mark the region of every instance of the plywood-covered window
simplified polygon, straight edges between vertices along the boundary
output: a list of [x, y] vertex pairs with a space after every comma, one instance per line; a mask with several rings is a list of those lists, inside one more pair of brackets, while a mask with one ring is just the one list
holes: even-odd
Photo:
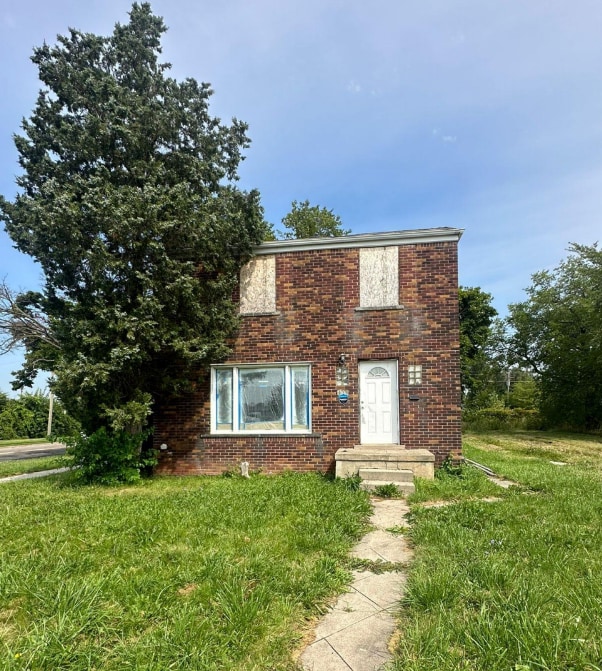
[[397, 306], [399, 302], [399, 293], [398, 248], [393, 246], [387, 247], [361, 248], [359, 256], [360, 284], [360, 308], [380, 308]]
[[271, 255], [254, 257], [242, 268], [240, 282], [240, 314], [259, 314], [272, 313], [276, 311], [276, 283], [275, 256]]

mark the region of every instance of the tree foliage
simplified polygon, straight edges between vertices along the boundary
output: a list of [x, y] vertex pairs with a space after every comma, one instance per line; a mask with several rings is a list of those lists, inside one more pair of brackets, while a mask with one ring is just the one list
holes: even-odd
[[491, 304], [492, 296], [478, 287], [460, 287], [459, 294], [461, 381], [465, 405], [469, 407], [485, 407], [491, 403], [491, 399], [500, 391], [501, 367], [499, 359], [499, 350], [500, 336], [495, 318], [498, 313]]
[[249, 143], [246, 124], [234, 119], [227, 125], [209, 114], [210, 85], [190, 79], [179, 82], [168, 76], [169, 64], [159, 61], [164, 22], [145, 4], [133, 4], [127, 24], [118, 24], [108, 38], [71, 29], [55, 46], [44, 45], [34, 50], [33, 58], [43, 85], [30, 118], [23, 121], [23, 133], [15, 137], [22, 173], [17, 180], [20, 190], [14, 201], [0, 199], [0, 216], [17, 248], [40, 263], [45, 280], [42, 292], [19, 297], [14, 306], [42, 316], [53, 343], [25, 338], [26, 362], [17, 384], [28, 385], [39, 368], [54, 371], [56, 392], [90, 432], [109, 422], [116, 429], [142, 427], [155, 401], [178, 392], [188, 382], [195, 367], [222, 359], [228, 352], [226, 341], [238, 324], [232, 297], [241, 267], [264, 236], [265, 228], [258, 193], [236, 189], [237, 168]]
[[[0, 392], [0, 440], [23, 438], [44, 438], [47, 434], [50, 397], [39, 392], [22, 394], [19, 398], [13, 399]], [[80, 428], [77, 422], [67, 414], [60, 401], [54, 399], [52, 430], [53, 435], [64, 437], [74, 435]]]
[[542, 271], [532, 275], [532, 284], [527, 291], [528, 297], [526, 301], [509, 306], [508, 322], [513, 331], [510, 336], [509, 346], [517, 362], [530, 368], [537, 373], [541, 388], [540, 410], [550, 425], [565, 425], [577, 429], [599, 429], [602, 425], [602, 252], [595, 244], [591, 246], [572, 244], [569, 249], [570, 255], [553, 271]]
[[324, 207], [311, 206], [308, 200], [301, 202], [293, 201], [291, 205], [291, 211], [281, 220], [285, 230], [280, 235], [285, 239], [294, 239], [318, 237], [338, 237], [350, 234], [350, 230], [342, 228], [342, 222], [339, 216]]

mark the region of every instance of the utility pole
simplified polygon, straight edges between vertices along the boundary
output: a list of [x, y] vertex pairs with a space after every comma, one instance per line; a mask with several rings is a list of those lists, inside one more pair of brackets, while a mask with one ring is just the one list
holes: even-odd
[[53, 394], [51, 390], [49, 393], [49, 403], [48, 420], [46, 436], [50, 436], [52, 431], [53, 407]]

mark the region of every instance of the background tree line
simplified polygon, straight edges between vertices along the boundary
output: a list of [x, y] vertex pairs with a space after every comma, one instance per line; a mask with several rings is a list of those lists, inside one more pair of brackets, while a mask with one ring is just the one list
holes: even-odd
[[[6, 393], [0, 391], [0, 440], [8, 440], [24, 438], [41, 438], [47, 436], [50, 400], [49, 396], [38, 391], [34, 393], [23, 393], [17, 398], [9, 398]], [[72, 436], [79, 430], [79, 424], [67, 414], [59, 400], [53, 398], [52, 429], [52, 435], [63, 436]]]
[[581, 431], [596, 431], [602, 429], [602, 253], [595, 242], [592, 246], [571, 244], [568, 256], [553, 270], [534, 273], [525, 301], [509, 305], [507, 318], [500, 320], [491, 304], [491, 296], [478, 288], [460, 288], [460, 311], [463, 402], [467, 417], [489, 416], [502, 422], [505, 409], [516, 409], [528, 412], [515, 412], [512, 420], [522, 419], [527, 426], [558, 427]]

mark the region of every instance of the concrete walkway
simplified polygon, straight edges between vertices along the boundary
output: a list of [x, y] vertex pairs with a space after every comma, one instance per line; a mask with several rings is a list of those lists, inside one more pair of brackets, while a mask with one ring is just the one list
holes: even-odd
[[63, 467], [59, 468], [41, 471], [4, 477], [0, 479], [0, 483], [29, 479], [37, 478], [64, 472], [71, 470], [71, 467]]
[[300, 661], [305, 671], [376, 671], [392, 658], [388, 648], [388, 643], [395, 631], [395, 615], [404, 591], [405, 577], [403, 566], [411, 560], [412, 554], [404, 535], [386, 530], [407, 526], [404, 517], [410, 511], [407, 503], [401, 499], [374, 500], [371, 522], [375, 529], [362, 538], [352, 551], [352, 556], [369, 562], [386, 563], [381, 567], [388, 570], [375, 572], [370, 570], [353, 572], [354, 580], [348, 592], [340, 596], [333, 608], [318, 624], [315, 631], [315, 641], [301, 654]]

